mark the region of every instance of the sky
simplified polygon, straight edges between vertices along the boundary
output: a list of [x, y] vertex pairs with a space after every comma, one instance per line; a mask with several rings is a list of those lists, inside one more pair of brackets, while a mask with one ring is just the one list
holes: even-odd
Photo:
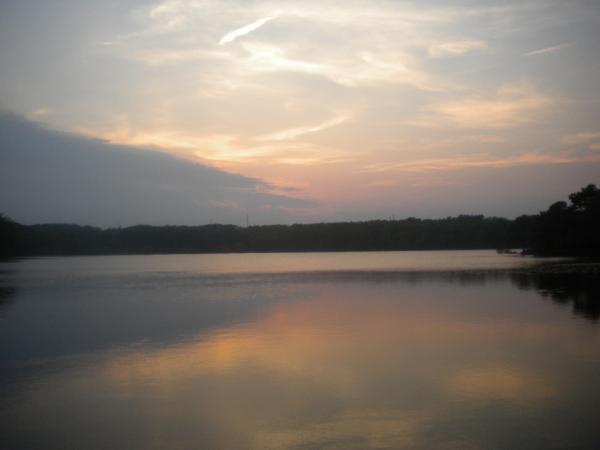
[[70, 222], [104, 226], [175, 223], [188, 224], [219, 222], [261, 224], [480, 214], [510, 217], [535, 213], [589, 183], [600, 184], [600, 3], [596, 0], [365, 1], [113, 0], [52, 0], [26, 1], [2, 0], [0, 8], [0, 211], [23, 223]]

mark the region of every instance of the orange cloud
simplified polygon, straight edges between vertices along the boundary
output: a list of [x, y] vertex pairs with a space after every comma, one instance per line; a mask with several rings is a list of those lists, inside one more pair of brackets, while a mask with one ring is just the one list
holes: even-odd
[[515, 127], [539, 121], [541, 117], [553, 103], [550, 97], [539, 92], [531, 85], [503, 85], [494, 94], [486, 96], [470, 97], [454, 101], [441, 103], [426, 108], [426, 112], [405, 122], [409, 125], [429, 127], [451, 127], [481, 129], [499, 129]]
[[[527, 153], [515, 156], [501, 158], [489, 155], [475, 155], [468, 156], [462, 155], [450, 158], [438, 158], [415, 160], [400, 162], [370, 164], [363, 171], [370, 172], [402, 171], [413, 172], [444, 171], [451, 170], [459, 170], [473, 168], [502, 168], [518, 166], [554, 164], [565, 164], [581, 162], [581, 158], [567, 154], [535, 153]], [[589, 161], [598, 161], [598, 157], [589, 157]]]

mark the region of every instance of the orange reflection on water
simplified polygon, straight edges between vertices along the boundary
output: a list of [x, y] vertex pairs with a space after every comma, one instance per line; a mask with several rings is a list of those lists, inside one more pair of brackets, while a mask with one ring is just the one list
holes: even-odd
[[481, 320], [480, 316], [469, 320], [427, 307], [415, 307], [414, 299], [407, 305], [399, 299], [380, 297], [365, 298], [361, 292], [346, 291], [336, 297], [325, 288], [319, 298], [275, 305], [257, 320], [220, 329], [178, 346], [129, 354], [107, 361], [109, 382], [133, 396], [143, 386], [144, 391], [153, 390], [157, 397], [179, 398], [181, 402], [196, 402], [210, 414], [223, 432], [247, 435], [253, 441], [253, 448], [290, 448], [302, 444], [332, 441], [346, 442], [347, 449], [361, 442], [369, 448], [410, 448], [415, 439], [434, 421], [467, 403], [499, 401], [506, 406], [539, 408], [556, 393], [552, 374], [538, 372], [526, 355], [514, 354], [514, 348], [523, 348], [527, 354], [531, 349], [561, 339], [561, 326], [540, 323], [516, 324], [508, 320]]

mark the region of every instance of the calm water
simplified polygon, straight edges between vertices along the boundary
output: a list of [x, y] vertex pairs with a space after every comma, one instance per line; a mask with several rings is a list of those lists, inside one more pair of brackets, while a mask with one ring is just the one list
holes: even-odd
[[505, 269], [541, 263], [537, 260], [482, 251], [462, 252], [404, 252], [134, 256], [43, 258], [0, 263], [0, 448], [37, 450], [329, 449], [600, 449], [600, 301], [598, 279], [578, 276], [529, 275]]

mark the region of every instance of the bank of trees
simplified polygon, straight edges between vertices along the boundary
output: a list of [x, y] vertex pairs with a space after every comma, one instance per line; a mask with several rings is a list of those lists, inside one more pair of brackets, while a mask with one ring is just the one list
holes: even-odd
[[18, 253], [20, 249], [18, 248], [20, 233], [22, 226], [16, 223], [3, 214], [0, 214], [0, 257], [4, 257], [11, 256]]
[[545, 211], [536, 216], [531, 233], [531, 246], [537, 254], [548, 255], [565, 255], [600, 256], [600, 190], [595, 185], [591, 184], [568, 196], [571, 202], [559, 201], [553, 204]]
[[569, 196], [571, 203], [557, 202], [538, 215], [522, 216], [514, 220], [478, 215], [463, 215], [441, 219], [376, 220], [372, 221], [239, 227], [232, 225], [174, 226], [139, 226], [103, 229], [86, 226], [55, 224], [25, 226], [17, 224], [4, 216], [0, 217], [0, 240], [2, 256], [13, 255], [69, 255], [86, 254], [230, 252], [394, 250], [532, 248], [535, 253], [547, 255], [596, 255], [600, 254], [599, 236], [600, 222], [600, 191], [592, 184]]
[[103, 229], [85, 226], [58, 224], [21, 226], [13, 241], [12, 249], [18, 254], [25, 255], [139, 253], [233, 252], [300, 251], [403, 250], [444, 249], [473, 249], [494, 248], [502, 244], [512, 222], [507, 219], [464, 216], [434, 220], [424, 220], [412, 218], [401, 220], [377, 220], [373, 221], [240, 227], [232, 225], [175, 226], [138, 226]]

